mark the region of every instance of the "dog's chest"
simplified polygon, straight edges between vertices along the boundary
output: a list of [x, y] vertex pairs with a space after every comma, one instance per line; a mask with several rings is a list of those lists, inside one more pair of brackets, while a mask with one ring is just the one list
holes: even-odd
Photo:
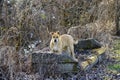
[[58, 51], [59, 48], [57, 44], [55, 46], [54, 44], [53, 50]]

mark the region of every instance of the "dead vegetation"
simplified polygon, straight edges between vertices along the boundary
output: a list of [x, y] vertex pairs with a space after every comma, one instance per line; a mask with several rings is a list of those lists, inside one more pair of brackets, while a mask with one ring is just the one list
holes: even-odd
[[[119, 5], [118, 5], [120, 1], [116, 2], [118, 0], [65, 0], [15, 0], [1, 0], [0, 3], [0, 61], [0, 65], [5, 71], [7, 75], [5, 76], [11, 80], [15, 80], [20, 79], [24, 80], [26, 78], [30, 80], [44, 79], [38, 74], [31, 74], [32, 72], [30, 61], [30, 54], [26, 54], [24, 49], [26, 49], [29, 51], [32, 47], [32, 51], [34, 50], [31, 45], [29, 48], [30, 43], [31, 44], [35, 44], [34, 46], [38, 48], [38, 50], [48, 46], [49, 45], [50, 37], [49, 32], [58, 30], [62, 33], [67, 33], [71, 35], [76, 39], [74, 40], [81, 39], [94, 38], [101, 42], [103, 45], [108, 47], [108, 53], [109, 51], [111, 46], [112, 40], [113, 42], [111, 35], [113, 35], [117, 33], [116, 29], [118, 29], [119, 21], [118, 23], [119, 19], [116, 16], [117, 13], [116, 10], [117, 7], [118, 13], [120, 12], [118, 9]], [[116, 21], [117, 23], [117, 28], [116, 27]]]

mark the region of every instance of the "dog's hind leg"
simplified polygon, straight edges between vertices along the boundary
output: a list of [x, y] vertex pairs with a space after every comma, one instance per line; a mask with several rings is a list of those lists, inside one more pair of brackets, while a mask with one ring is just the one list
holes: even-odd
[[75, 56], [74, 50], [74, 46], [70, 46], [70, 54], [75, 61], [78, 61]]

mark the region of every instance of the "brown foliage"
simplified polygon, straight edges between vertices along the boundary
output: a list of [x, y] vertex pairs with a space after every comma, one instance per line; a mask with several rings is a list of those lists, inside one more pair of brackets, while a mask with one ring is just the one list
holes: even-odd
[[[83, 0], [70, 0], [72, 1], [60, 0], [61, 1], [55, 0], [35, 0], [28, 1], [30, 0], [20, 0], [22, 1], [11, 2], [10, 6], [6, 4], [8, 3], [4, 3], [3, 11], [7, 14], [2, 16], [5, 23], [6, 27], [5, 29], [12, 26], [16, 26], [19, 30], [20, 31], [20, 35], [19, 46], [22, 47], [26, 47], [27, 45], [32, 43], [32, 41], [37, 41], [41, 40], [40, 47], [42, 48], [49, 45], [50, 37], [48, 32], [47, 30], [48, 28], [49, 32], [58, 30], [62, 33], [67, 33], [67, 30], [72, 26], [85, 25], [88, 23], [96, 22], [96, 20], [99, 20], [100, 22], [107, 22], [108, 19], [110, 22], [114, 22], [115, 14], [115, 1], [111, 0], [87, 0], [89, 1]], [[8, 13], [10, 9], [10, 8], [13, 9], [9, 12], [11, 13]], [[81, 35], [77, 35], [75, 36], [79, 36]], [[88, 37], [86, 36], [84, 35], [84, 37]], [[3, 30], [2, 28], [1, 31]], [[105, 23], [101, 23], [103, 24]], [[104, 27], [106, 27], [105, 25]]]
[[[49, 32], [59, 30], [61, 34], [63, 33], [67, 33], [71, 35], [76, 39], [79, 39], [94, 38], [101, 42], [101, 43], [105, 45], [109, 45], [111, 42], [111, 34], [113, 34], [116, 32], [115, 27], [115, 0], [19, 0], [10, 0], [10, 3], [7, 2], [7, 0], [5, 0], [2, 7], [2, 12], [0, 16], [0, 40], [2, 36], [2, 42], [0, 42], [0, 57], [1, 65], [6, 66], [11, 69], [9, 69], [9, 71], [11, 75], [11, 79], [13, 79], [13, 72], [16, 71], [23, 71], [27, 73], [31, 71], [30, 57], [29, 55], [25, 55], [23, 49], [27, 47], [35, 41], [41, 41], [39, 45], [40, 49], [45, 48], [43, 47], [49, 46], [50, 37]], [[31, 75], [34, 76], [35, 78], [35, 75]], [[17, 78], [17, 73], [16, 76]]]

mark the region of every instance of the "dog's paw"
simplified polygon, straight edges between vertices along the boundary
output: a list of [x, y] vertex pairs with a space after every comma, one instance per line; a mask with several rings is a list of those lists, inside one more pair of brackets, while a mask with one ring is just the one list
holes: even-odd
[[78, 62], [78, 59], [74, 58], [75, 61]]

